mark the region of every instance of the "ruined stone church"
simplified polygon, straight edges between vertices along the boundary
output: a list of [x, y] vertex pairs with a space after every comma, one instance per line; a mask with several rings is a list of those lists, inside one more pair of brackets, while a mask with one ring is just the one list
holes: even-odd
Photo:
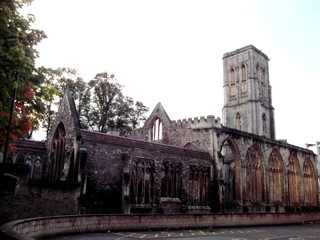
[[[223, 55], [223, 80], [224, 102], [222, 119], [211, 116], [178, 120], [171, 120], [161, 103], [157, 104], [143, 127], [125, 138], [114, 132], [102, 133], [86, 130], [81, 128], [73, 99], [67, 91], [62, 101], [47, 142], [27, 141], [20, 141], [16, 143], [18, 151], [13, 155], [11, 163], [2, 163], [0, 185], [1, 190], [0, 201], [16, 207], [13, 212], [25, 209], [29, 201], [38, 202], [36, 210], [29, 207], [27, 217], [63, 214], [88, 213], [148, 213], [152, 214], [173, 213], [258, 213], [319, 211], [317, 156], [311, 151], [276, 139], [274, 111], [269, 77], [268, 56], [253, 46], [249, 45]], [[7, 211], [0, 207], [0, 212]]]

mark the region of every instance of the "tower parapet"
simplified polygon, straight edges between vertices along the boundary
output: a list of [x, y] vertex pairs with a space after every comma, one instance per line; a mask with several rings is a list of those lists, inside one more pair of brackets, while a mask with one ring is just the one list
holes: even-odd
[[196, 117], [192, 118], [175, 120], [171, 121], [171, 126], [174, 127], [186, 127], [192, 129], [202, 129], [217, 128], [221, 128], [221, 119], [218, 117], [217, 119], [216, 117], [212, 115], [208, 115], [207, 117], [201, 116], [200, 118]]

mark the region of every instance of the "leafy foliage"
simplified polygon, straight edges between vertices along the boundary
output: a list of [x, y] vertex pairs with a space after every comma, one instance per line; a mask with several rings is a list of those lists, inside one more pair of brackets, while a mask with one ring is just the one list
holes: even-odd
[[[43, 126], [49, 131], [52, 121], [54, 113], [53, 109], [57, 109], [57, 105], [61, 100], [67, 88], [70, 92], [75, 100], [76, 106], [82, 127], [86, 129], [102, 132], [106, 132], [110, 130], [116, 130], [120, 132], [120, 134], [125, 135], [139, 127], [142, 122], [146, 120], [145, 114], [149, 109], [140, 102], [135, 102], [131, 97], [125, 96], [122, 94], [123, 86], [119, 84], [114, 75], [109, 75], [107, 72], [99, 73], [90, 81], [86, 82], [80, 77], [75, 69], [65, 68], [59, 68], [57, 69], [47, 69], [46, 78], [46, 82], [51, 83], [56, 90], [57, 101], [47, 101], [47, 113]], [[49, 110], [52, 111], [49, 115]]]
[[[16, 88], [17, 95], [14, 107], [14, 113], [12, 117], [12, 126], [10, 134], [11, 140], [24, 137], [30, 137], [33, 129], [39, 128], [39, 113], [42, 113], [44, 110], [39, 93], [39, 87], [44, 79], [42, 74], [35, 66], [35, 60], [38, 56], [38, 53], [34, 47], [46, 37], [43, 31], [31, 28], [31, 24], [36, 20], [31, 14], [26, 17], [22, 16], [18, 11], [28, 1], [18, 0], [8, 0], [0, 2], [0, 94], [0, 149], [3, 148], [8, 124], [11, 102]], [[19, 74], [19, 81], [17, 81], [17, 74]], [[13, 150], [11, 145], [9, 145], [10, 150]]]
[[[135, 102], [129, 97], [122, 94], [123, 86], [118, 83], [114, 76], [105, 72], [97, 74], [93, 80], [86, 82], [78, 75], [77, 70], [70, 68], [35, 68], [35, 61], [39, 54], [34, 47], [46, 37], [43, 31], [31, 28], [35, 19], [34, 15], [22, 16], [19, 11], [23, 5], [32, 2], [27, 0], [6, 0], [0, 2], [0, 151], [3, 150], [8, 129], [11, 103], [14, 95], [16, 95], [10, 130], [10, 141], [22, 138], [31, 138], [33, 131], [40, 127], [45, 128], [48, 135], [59, 103], [67, 88], [71, 93], [75, 100], [82, 127], [102, 132], [106, 132], [111, 129], [117, 129], [124, 135], [137, 128], [141, 122], [145, 120], [144, 114], [149, 110], [140, 102]], [[15, 150], [10, 143], [9, 150]]]

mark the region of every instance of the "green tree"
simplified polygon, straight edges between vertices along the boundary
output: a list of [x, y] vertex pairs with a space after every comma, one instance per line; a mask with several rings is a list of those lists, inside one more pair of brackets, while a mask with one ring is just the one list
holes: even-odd
[[[3, 147], [7, 130], [11, 103], [14, 91], [17, 90], [17, 95], [15, 103], [15, 110], [12, 119], [12, 126], [10, 134], [11, 140], [24, 137], [30, 137], [32, 134], [32, 129], [36, 129], [39, 125], [38, 116], [44, 109], [39, 99], [38, 88], [41, 84], [44, 78], [40, 70], [35, 67], [35, 60], [38, 56], [38, 53], [34, 47], [46, 37], [43, 31], [31, 28], [31, 24], [36, 20], [32, 14], [25, 17], [20, 14], [18, 10], [29, 1], [17, 0], [0, 1], [0, 149]], [[17, 81], [17, 74], [19, 74], [19, 81]]]
[[[123, 86], [119, 84], [114, 75], [110, 75], [106, 72], [96, 74], [95, 78], [88, 83], [90, 89], [87, 89], [85, 95], [86, 101], [83, 105], [84, 107], [80, 113], [80, 117], [81, 121], [85, 127], [101, 132], [106, 132], [111, 129], [115, 129], [119, 131], [121, 135], [125, 135], [136, 129], [142, 121], [146, 119], [144, 115], [149, 109], [140, 102], [135, 103], [131, 97], [125, 96], [122, 94]], [[89, 101], [90, 95], [92, 97]]]
[[81, 111], [82, 105], [84, 101], [82, 100], [84, 92], [86, 89], [87, 84], [80, 78], [78, 73], [76, 69], [63, 67], [54, 69], [52, 68], [43, 68], [43, 74], [45, 78], [44, 82], [41, 84], [40, 88], [42, 96], [42, 100], [46, 110], [42, 113], [41, 118], [42, 128], [45, 128], [47, 138], [54, 119], [60, 103], [65, 93], [66, 89], [68, 89], [74, 98], [76, 103], [77, 109]]

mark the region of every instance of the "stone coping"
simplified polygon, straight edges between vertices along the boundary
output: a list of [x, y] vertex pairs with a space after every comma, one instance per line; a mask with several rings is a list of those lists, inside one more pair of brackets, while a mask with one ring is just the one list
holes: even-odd
[[166, 214], [156, 215], [154, 214], [144, 215], [74, 215], [58, 216], [35, 218], [14, 221], [2, 225], [0, 229], [0, 238], [4, 240], [9, 239], [31, 240], [40, 237], [56, 235], [62, 235], [75, 233], [94, 232], [125, 231], [153, 230], [162, 229], [185, 229], [189, 228], [194, 229], [214, 227], [248, 226], [267, 225], [301, 224], [305, 222], [312, 222], [320, 221], [320, 212], [314, 212], [310, 213], [253, 213], [231, 214]]

